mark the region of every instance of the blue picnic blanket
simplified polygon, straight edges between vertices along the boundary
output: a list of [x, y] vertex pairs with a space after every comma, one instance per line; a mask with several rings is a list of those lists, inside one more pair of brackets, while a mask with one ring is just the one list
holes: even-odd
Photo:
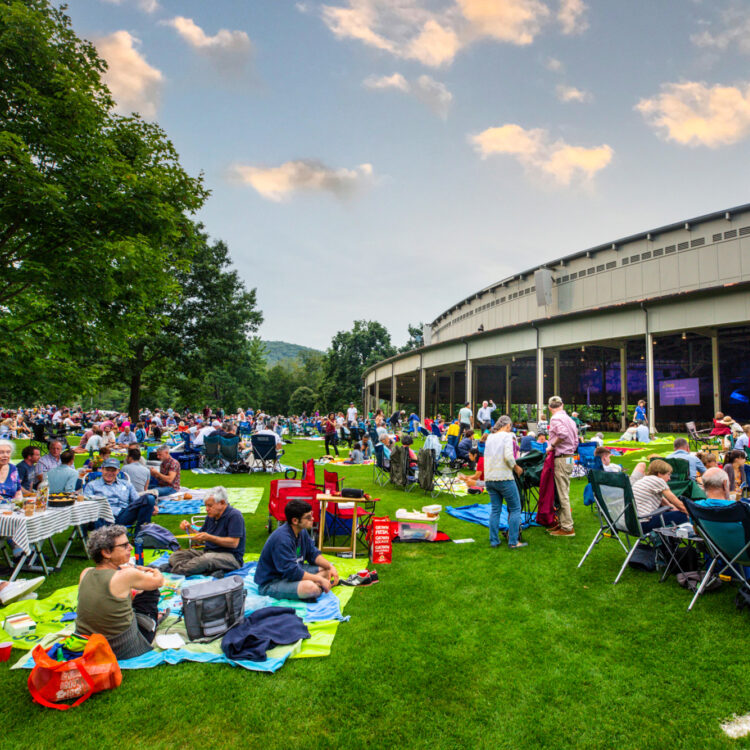
[[[480, 504], [478, 503], [459, 507], [447, 506], [445, 511], [451, 516], [487, 527], [489, 527], [490, 503], [486, 503]], [[504, 503], [501, 509], [499, 527], [502, 530], [507, 530], [508, 526], [508, 512], [507, 507]], [[522, 512], [522, 528], [527, 528], [534, 524], [535, 514], [530, 514], [526, 512]]]
[[196, 500], [188, 500], [164, 502], [158, 505], [159, 509], [159, 515], [168, 515], [172, 514], [183, 515], [196, 515], [204, 512], [204, 504], [201, 498]]

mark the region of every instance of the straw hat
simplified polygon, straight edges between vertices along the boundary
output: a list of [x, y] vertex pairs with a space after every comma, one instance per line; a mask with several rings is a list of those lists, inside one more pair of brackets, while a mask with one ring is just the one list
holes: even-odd
[[731, 416], [727, 415], [720, 421], [725, 424], [729, 425], [733, 423], [735, 421]]

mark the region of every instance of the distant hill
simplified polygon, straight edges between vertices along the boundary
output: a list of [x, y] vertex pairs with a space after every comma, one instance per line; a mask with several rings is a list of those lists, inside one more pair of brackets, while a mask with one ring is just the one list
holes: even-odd
[[266, 351], [266, 357], [268, 368], [272, 367], [282, 361], [295, 359], [303, 352], [308, 351], [324, 354], [318, 350], [303, 346], [281, 341], [263, 341]]

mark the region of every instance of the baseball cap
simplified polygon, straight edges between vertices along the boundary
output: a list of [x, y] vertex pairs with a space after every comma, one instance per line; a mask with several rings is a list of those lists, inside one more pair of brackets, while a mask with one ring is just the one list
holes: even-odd
[[101, 464], [102, 468], [113, 468], [120, 469], [120, 460], [113, 458], [108, 458]]

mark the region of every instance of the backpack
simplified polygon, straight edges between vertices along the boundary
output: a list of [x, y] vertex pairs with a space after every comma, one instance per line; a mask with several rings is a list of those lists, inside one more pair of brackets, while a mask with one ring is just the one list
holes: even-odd
[[243, 578], [236, 575], [184, 586], [181, 593], [183, 617], [189, 640], [197, 642], [209, 642], [218, 638], [244, 618], [245, 591]]
[[231, 474], [246, 473], [250, 473], [250, 468], [248, 464], [243, 461], [237, 461], [231, 463], [226, 466], [226, 471]]
[[155, 523], [149, 523], [142, 525], [136, 539], [136, 543], [148, 549], [165, 549], [174, 551], [180, 549], [180, 545], [173, 533], [167, 529]]

